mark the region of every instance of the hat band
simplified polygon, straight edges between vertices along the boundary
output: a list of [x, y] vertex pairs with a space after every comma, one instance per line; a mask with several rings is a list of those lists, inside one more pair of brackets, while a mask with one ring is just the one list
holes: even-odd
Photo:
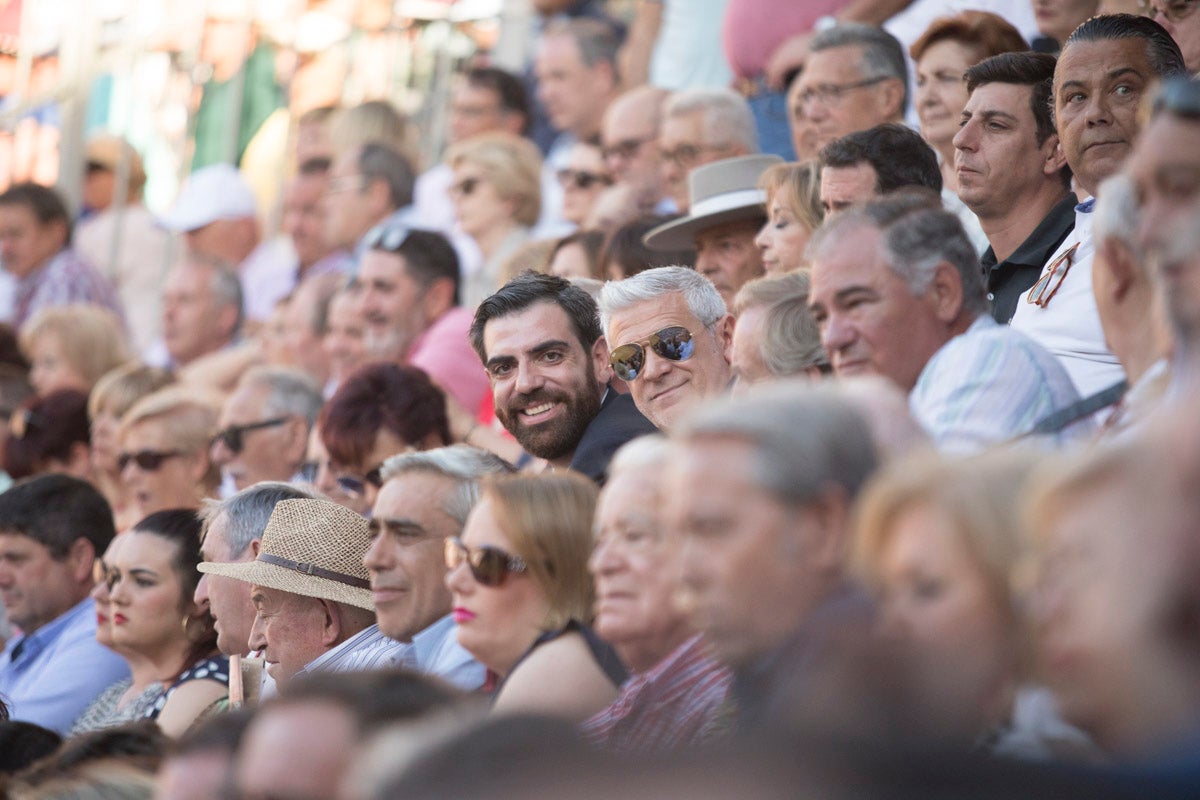
[[300, 562], [265, 553], [260, 553], [257, 558], [258, 561], [279, 566], [292, 571], [337, 582], [355, 588], [370, 589], [370, 582], [364, 579], [322, 568], [313, 564]]
[[764, 191], [760, 189], [745, 189], [712, 195], [692, 204], [689, 213], [689, 217], [701, 217], [743, 207], [757, 205], [765, 203], [766, 196]]

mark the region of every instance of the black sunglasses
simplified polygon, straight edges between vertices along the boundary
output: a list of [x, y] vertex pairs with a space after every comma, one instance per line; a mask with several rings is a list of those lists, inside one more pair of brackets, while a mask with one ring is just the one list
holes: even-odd
[[216, 434], [211, 441], [212, 446], [221, 441], [234, 455], [241, 453], [244, 447], [244, 436], [247, 432], [281, 425], [288, 421], [288, 417], [283, 416], [252, 423], [237, 425], [230, 425]]
[[527, 568], [525, 561], [518, 556], [512, 555], [499, 548], [491, 546], [468, 547], [458, 537], [448, 537], [445, 542], [445, 562], [448, 569], [453, 570], [465, 561], [471, 572], [473, 577], [479, 584], [490, 587], [499, 587], [504, 583], [509, 573], [524, 573]]
[[613, 183], [612, 178], [606, 175], [579, 170], [561, 169], [556, 173], [558, 181], [565, 187], [572, 186], [581, 190], [586, 190], [597, 184], [609, 186]]
[[142, 470], [146, 472], [153, 472], [158, 470], [166, 460], [184, 455], [181, 451], [168, 451], [142, 450], [133, 453], [121, 452], [117, 459], [119, 471], [123, 472], [130, 462], [134, 463]]
[[627, 382], [635, 380], [644, 368], [646, 355], [645, 346], [661, 357], [673, 361], [684, 361], [691, 357], [694, 351], [695, 344], [689, 331], [681, 326], [670, 326], [654, 333], [641, 342], [624, 344], [612, 350], [610, 356], [610, 364], [618, 378]]
[[453, 196], [471, 196], [480, 183], [482, 179], [475, 177], [470, 177], [450, 186], [450, 194]]
[[335, 479], [340, 488], [348, 494], [359, 496], [363, 495], [368, 484], [378, 489], [382, 487], [383, 482], [381, 473], [384, 465], [381, 463], [366, 472], [361, 478], [356, 476], [343, 474], [336, 477]]

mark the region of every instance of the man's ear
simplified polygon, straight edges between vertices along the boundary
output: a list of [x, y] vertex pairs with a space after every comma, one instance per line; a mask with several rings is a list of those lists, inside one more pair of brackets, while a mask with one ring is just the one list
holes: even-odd
[[72, 579], [78, 583], [86, 583], [90, 585], [94, 577], [94, 566], [97, 556], [95, 548], [91, 541], [83, 537], [79, 537], [69, 546], [64, 561], [67, 565]]
[[814, 562], [832, 573], [841, 569], [846, 560], [846, 549], [848, 544], [849, 512], [850, 505], [845, 489], [835, 484], [828, 484], [810, 506], [810, 513], [814, 516], [811, 528], [813, 539], [807, 554]]
[[887, 110], [886, 119], [902, 118], [904, 114], [905, 85], [899, 78], [886, 78], [880, 82], [879, 89], [883, 98], [883, 108]]
[[300, 464], [304, 462], [307, 450], [309, 428], [307, 422], [303, 417], [294, 416], [289, 418], [286, 424], [289, 437], [284, 448], [288, 463]]
[[1101, 269], [1106, 269], [1111, 277], [1108, 282], [1109, 293], [1114, 301], [1120, 301], [1129, 294], [1136, 280], [1136, 275], [1131, 252], [1125, 244], [1112, 237], [1108, 237], [1096, 243], [1097, 252], [1102, 257], [1094, 260]]
[[595, 80], [611, 87], [615, 90], [620, 88], [619, 76], [617, 74], [615, 64], [610, 61], [601, 60], [596, 63], [592, 69]]
[[371, 207], [382, 211], [392, 208], [390, 189], [386, 181], [381, 177], [370, 181], [362, 190], [369, 198]]
[[1048, 176], [1057, 176], [1067, 163], [1065, 155], [1062, 149], [1060, 140], [1057, 134], [1051, 134], [1043, 144], [1041, 148], [1043, 155], [1043, 172]]
[[425, 288], [421, 300], [421, 304], [427, 323], [431, 323], [436, 320], [447, 310], [455, 305], [454, 299], [455, 289], [453, 280], [449, 278], [437, 278]]
[[935, 268], [933, 277], [925, 295], [933, 305], [937, 318], [948, 325], [957, 319], [963, 308], [963, 289], [962, 280], [957, 268], [943, 260]]
[[252, 559], [256, 559], [261, 549], [261, 539], [257, 538], [251, 540], [249, 547], [249, 552]]
[[341, 615], [336, 603], [326, 599], [321, 598], [317, 600], [321, 604], [323, 615], [321, 638], [322, 644], [329, 649], [335, 646], [341, 641], [341, 635], [343, 627]]
[[727, 364], [731, 364], [732, 350], [732, 336], [735, 325], [735, 321], [732, 315], [727, 313], [714, 324], [714, 331], [720, 348]]
[[610, 362], [610, 352], [605, 335], [601, 335], [592, 346], [590, 354], [594, 375], [597, 382], [602, 386], [610, 382], [614, 376]]

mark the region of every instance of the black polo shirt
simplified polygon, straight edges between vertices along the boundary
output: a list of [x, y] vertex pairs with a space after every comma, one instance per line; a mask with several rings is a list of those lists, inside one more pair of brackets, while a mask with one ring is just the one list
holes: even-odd
[[1015, 313], [1019, 297], [1035, 283], [1048, 260], [1073, 229], [1075, 222], [1075, 208], [1078, 202], [1074, 194], [1068, 193], [1043, 219], [1022, 244], [1003, 262], [997, 263], [993, 249], [989, 246], [980, 259], [994, 319], [1001, 324], [1007, 324]]

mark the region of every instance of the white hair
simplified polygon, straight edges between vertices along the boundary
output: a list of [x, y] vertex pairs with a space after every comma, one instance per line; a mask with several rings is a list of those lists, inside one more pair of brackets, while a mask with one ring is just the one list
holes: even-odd
[[665, 117], [679, 117], [699, 112], [703, 114], [702, 127], [706, 142], [721, 144], [740, 144], [748, 153], [756, 153], [759, 149], [755, 121], [749, 105], [744, 97], [729, 88], [696, 88], [675, 92], [667, 100], [662, 111]]
[[672, 451], [672, 446], [669, 440], [660, 434], [649, 434], [634, 438], [618, 449], [610, 461], [608, 472], [609, 478], [621, 471], [664, 467], [669, 463]]
[[710, 280], [693, 269], [679, 266], [671, 266], [650, 269], [619, 281], [610, 281], [604, 284], [599, 300], [602, 327], [607, 334], [612, 316], [642, 302], [661, 300], [668, 293], [681, 293], [690, 313], [706, 327], [713, 325], [728, 312], [724, 301]]
[[443, 510], [462, 527], [479, 498], [481, 480], [489, 475], [514, 472], [512, 465], [490, 452], [464, 444], [457, 444], [424, 451], [402, 453], [388, 458], [381, 469], [381, 478], [385, 483], [395, 477], [410, 472], [421, 472], [443, 476], [455, 482], [455, 489], [443, 500]]
[[1093, 216], [1093, 239], [1098, 243], [1111, 239], [1115, 239], [1132, 248], [1135, 242], [1141, 214], [1136, 189], [1132, 180], [1128, 175], [1119, 172], [1105, 179], [1099, 186]]

